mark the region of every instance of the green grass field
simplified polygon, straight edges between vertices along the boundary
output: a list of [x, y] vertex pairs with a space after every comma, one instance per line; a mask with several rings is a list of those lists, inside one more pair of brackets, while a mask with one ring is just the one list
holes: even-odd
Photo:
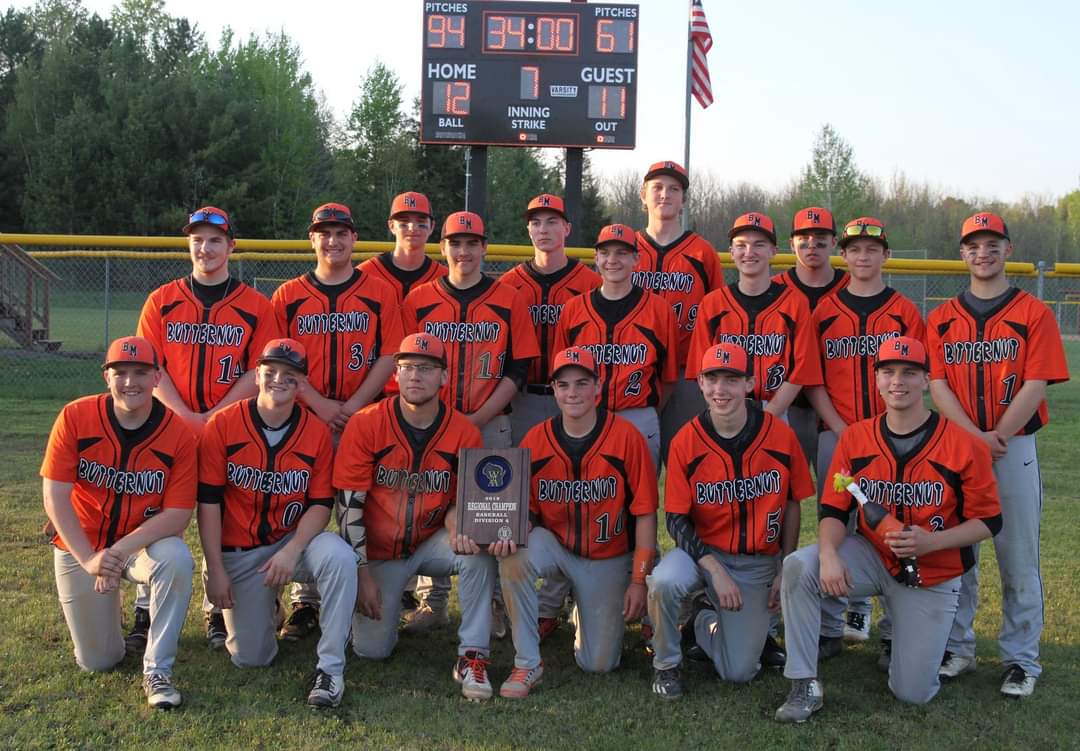
[[[206, 649], [198, 606], [199, 584], [182, 637], [175, 675], [186, 705], [174, 713], [160, 713], [146, 707], [140, 688], [141, 664], [129, 659], [112, 673], [89, 675], [77, 670], [55, 590], [49, 549], [38, 532], [43, 519], [37, 470], [48, 429], [64, 399], [1, 398], [4, 471], [0, 476], [0, 564], [9, 573], [0, 598], [7, 619], [0, 631], [0, 737], [7, 748], [305, 748], [497, 749], [510, 748], [721, 748], [938, 749], [994, 748], [1055, 749], [1080, 747], [1080, 570], [1076, 540], [1080, 538], [1080, 490], [1075, 469], [1080, 432], [1080, 379], [1051, 389], [1052, 424], [1040, 433], [1041, 462], [1046, 490], [1041, 544], [1047, 617], [1041, 656], [1045, 671], [1033, 698], [1022, 702], [1002, 700], [998, 693], [1000, 666], [994, 640], [999, 623], [1000, 593], [992, 545], [984, 545], [982, 603], [977, 622], [980, 662], [978, 672], [946, 687], [928, 707], [904, 706], [893, 699], [876, 667], [876, 641], [850, 649], [822, 666], [827, 706], [812, 722], [796, 727], [776, 725], [770, 717], [787, 693], [788, 681], [770, 672], [744, 688], [721, 684], [706, 666], [688, 663], [686, 697], [673, 705], [661, 703], [650, 693], [651, 665], [640, 649], [638, 627], [627, 629], [622, 668], [608, 676], [584, 675], [573, 662], [571, 633], [565, 625], [544, 647], [545, 688], [527, 700], [514, 703], [497, 698], [481, 706], [464, 701], [450, 676], [456, 640], [453, 628], [422, 638], [403, 637], [393, 658], [383, 663], [349, 659], [345, 702], [337, 712], [316, 713], [303, 706], [304, 680], [314, 665], [314, 641], [283, 645], [275, 666], [261, 670], [235, 669], [224, 653]], [[497, 687], [513, 663], [508, 640], [494, 645], [493, 681]], [[1069, 344], [1072, 373], [1080, 373], [1080, 343]], [[804, 514], [803, 544], [813, 540], [813, 520]], [[84, 374], [71, 377], [68, 387], [88, 379]], [[192, 528], [187, 535], [194, 549], [198, 538]]]

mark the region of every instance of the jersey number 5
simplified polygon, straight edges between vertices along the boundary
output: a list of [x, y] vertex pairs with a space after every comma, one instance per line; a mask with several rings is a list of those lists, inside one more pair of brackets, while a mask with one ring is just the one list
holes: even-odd
[[765, 540], [769, 543], [775, 542], [779, 538], [781, 531], [781, 510], [777, 509], [769, 513], [766, 518], [766, 535]]

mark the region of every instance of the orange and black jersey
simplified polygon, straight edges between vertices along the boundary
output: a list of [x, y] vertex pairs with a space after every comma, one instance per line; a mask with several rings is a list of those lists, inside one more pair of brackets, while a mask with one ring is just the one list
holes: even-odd
[[[994, 535], [1000, 530], [1002, 522], [997, 487], [988, 446], [966, 431], [933, 411], [925, 424], [908, 436], [898, 436], [890, 431], [884, 414], [852, 425], [841, 434], [829, 471], [829, 478], [841, 470], [850, 475], [870, 501], [880, 503], [907, 526], [918, 526], [932, 532], [953, 528], [970, 519], [981, 519]], [[918, 561], [923, 586], [930, 586], [961, 575], [976, 562], [972, 546], [935, 551], [919, 556]], [[832, 517], [846, 523], [857, 502], [849, 492], [836, 490], [826, 481], [820, 509], [821, 518]], [[863, 515], [859, 512], [859, 532], [873, 544], [891, 575], [896, 576], [900, 573], [899, 559], [876, 533], [865, 526]], [[902, 454], [897, 449], [897, 441], [914, 438], [915, 444]]]
[[834, 275], [831, 281], [822, 287], [814, 287], [804, 284], [799, 278], [794, 267], [772, 276], [772, 281], [792, 288], [801, 293], [807, 300], [811, 313], [815, 310], [820, 301], [847, 287], [850, 281], [850, 276], [847, 272], [837, 268], [833, 269]]
[[696, 560], [711, 549], [731, 554], [775, 555], [781, 552], [781, 534], [785, 505], [790, 501], [799, 502], [814, 495], [814, 488], [804, 454], [792, 429], [781, 420], [755, 406], [748, 406], [746, 425], [732, 438], [724, 438], [717, 433], [707, 410], [683, 426], [673, 439], [669, 450], [665, 497], [668, 530], [681, 548]]
[[564, 304], [570, 299], [599, 286], [602, 280], [595, 271], [576, 259], [568, 259], [567, 265], [554, 273], [546, 274], [539, 272], [531, 262], [524, 262], [514, 267], [501, 276], [499, 281], [516, 289], [526, 304], [531, 319], [536, 331], [540, 350], [540, 357], [530, 363], [526, 382], [530, 384], [547, 384], [550, 380], [552, 359], [555, 349], [555, 332]]
[[503, 377], [511, 378], [520, 386], [524, 381], [529, 360], [540, 356], [535, 334], [523, 300], [515, 289], [485, 277], [468, 289], [457, 289], [444, 277], [414, 289], [405, 300], [403, 318], [406, 331], [428, 333], [445, 343], [448, 363], [448, 381], [440, 396], [447, 404], [466, 414], [474, 413], [487, 401]]
[[[1044, 380], [1049, 384], [1068, 381], [1069, 374], [1060, 333], [1054, 315], [1044, 303], [1023, 290], [1012, 287], [995, 308], [981, 314], [969, 305], [963, 294], [937, 307], [928, 316], [927, 337], [932, 379], [946, 381], [970, 419], [982, 431], [993, 430], [1015, 395], [1028, 380]], [[1048, 422], [1048, 410], [1045, 399], [1019, 434], [1032, 434]]]
[[264, 431], [278, 426], [267, 426], [258, 413], [255, 397], [228, 405], [210, 418], [199, 445], [199, 503], [222, 505], [222, 544], [224, 548], [248, 549], [274, 543], [293, 530], [301, 517], [313, 505], [333, 507], [332, 471], [333, 452], [329, 428], [311, 412], [296, 405], [284, 426], [286, 431], [277, 443], [271, 444]]
[[[100, 394], [81, 398], [66, 405], [55, 420], [39, 474], [44, 478], [73, 485], [70, 500], [81, 527], [95, 551], [103, 550], [130, 533], [155, 514], [165, 509], [189, 509], [194, 508], [197, 478], [196, 438], [193, 432], [176, 414], [154, 399], [149, 417], [141, 427], [131, 430], [123, 428], [116, 419], [111, 394]], [[67, 549], [57, 533], [51, 541], [61, 549]]]
[[822, 300], [813, 314], [813, 328], [818, 341], [824, 386], [833, 405], [844, 421], [849, 424], [881, 414], [886, 409], [875, 384], [874, 362], [881, 343], [892, 338], [905, 335], [925, 342], [925, 326], [918, 310], [910, 300], [892, 288], [886, 287], [881, 293], [868, 297], [859, 297], [844, 289]]
[[[398, 397], [391, 397], [365, 408], [351, 417], [340, 440], [334, 472], [334, 485], [337, 489], [366, 492], [361, 519], [366, 531], [367, 558], [371, 560], [407, 559], [419, 545], [444, 526], [446, 510], [456, 502], [459, 451], [464, 448], [482, 447], [481, 433], [464, 415], [440, 402], [438, 416], [427, 429], [414, 428], [404, 419]], [[355, 547], [358, 541], [350, 539], [346, 528], [346, 536]]]
[[400, 317], [400, 304], [391, 286], [372, 275], [355, 270], [346, 282], [333, 285], [322, 284], [313, 271], [284, 283], [274, 293], [272, 302], [280, 331], [303, 344], [308, 354], [308, 381], [324, 397], [341, 401], [349, 399], [363, 383], [375, 361], [382, 356], [392, 354], [404, 335]]
[[568, 550], [581, 558], [606, 559], [632, 552], [635, 546], [635, 517], [656, 513], [658, 506], [656, 473], [646, 441], [630, 422], [605, 410], [600, 409], [594, 429], [581, 438], [573, 438], [565, 432], [561, 415], [532, 427], [520, 444], [531, 451], [530, 516], [533, 523], [551, 531]]
[[418, 268], [413, 270], [406, 270], [398, 268], [393, 262], [393, 251], [387, 251], [365, 261], [357, 267], [363, 274], [370, 274], [380, 279], [390, 285], [396, 296], [397, 302], [401, 303], [414, 288], [448, 274], [447, 267], [427, 256]]
[[674, 317], [669, 304], [657, 295], [635, 286], [626, 296], [617, 300], [607, 300], [598, 289], [571, 299], [564, 307], [556, 333], [555, 350], [559, 351], [572, 346], [580, 346], [592, 353], [599, 370], [602, 389], [599, 404], [613, 411], [658, 405], [661, 383], [673, 383], [678, 377], [675, 355], [678, 346]]
[[702, 358], [709, 346], [724, 342], [733, 342], [745, 349], [753, 364], [754, 385], [753, 398], [768, 401], [786, 381], [802, 386], [819, 385], [822, 381], [821, 369], [808, 304], [803, 296], [792, 288], [775, 282], [761, 295], [748, 296], [739, 290], [737, 283], [722, 287], [706, 296], [701, 305], [687, 361], [686, 376], [690, 380], [698, 375]]
[[632, 277], [633, 283], [660, 296], [671, 305], [676, 321], [678, 340], [676, 366], [680, 369], [686, 365], [691, 335], [697, 319], [699, 305], [706, 294], [724, 285], [723, 271], [714, 247], [700, 235], [688, 230], [670, 244], [661, 246], [643, 229], [636, 234], [640, 261]]
[[190, 276], [163, 285], [150, 294], [142, 310], [136, 333], [150, 341], [161, 358], [162, 365], [186, 406], [196, 413], [206, 412], [216, 406], [245, 371], [253, 369], [266, 342], [279, 336], [273, 310], [268, 298], [233, 277], [221, 285], [221, 297], [212, 303], [201, 300]]

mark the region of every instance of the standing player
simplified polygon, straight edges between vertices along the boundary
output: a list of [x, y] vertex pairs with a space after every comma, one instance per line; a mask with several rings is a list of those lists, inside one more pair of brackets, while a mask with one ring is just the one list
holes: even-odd
[[[791, 692], [774, 717], [780, 722], [803, 722], [823, 707], [824, 690], [817, 671], [822, 596], [882, 596], [893, 621], [893, 643], [888, 688], [901, 701], [918, 704], [929, 702], [939, 690], [938, 668], [957, 606], [961, 574], [975, 563], [974, 544], [1000, 531], [1002, 520], [988, 450], [957, 425], [927, 409], [922, 398], [930, 385], [925, 346], [915, 338], [901, 337], [885, 341], [876, 357], [876, 386], [887, 408], [884, 415], [855, 423], [842, 433], [829, 473], [847, 475], [840, 489], [827, 482], [822, 500], [817, 544], [802, 548], [783, 561], [782, 600], [789, 654], [784, 675], [792, 680]], [[867, 525], [867, 519], [845, 487], [853, 481], [866, 496], [904, 524], [903, 530], [881, 536]], [[899, 558], [916, 557], [920, 581], [915, 586], [905, 586]], [[858, 534], [849, 534], [846, 522], [853, 511], [858, 517]]]
[[[884, 283], [881, 272], [890, 254], [884, 224], [873, 217], [860, 217], [845, 225], [839, 251], [847, 263], [851, 283], [820, 301], [813, 315], [813, 326], [820, 354], [824, 384], [808, 388], [810, 401], [827, 426], [819, 438], [816, 459], [818, 496], [822, 494], [836, 442], [848, 425], [884, 413], [885, 405], [874, 384], [874, 360], [880, 347], [890, 339], [904, 335], [925, 341], [925, 326], [918, 310], [911, 301]], [[844, 602], [827, 598], [823, 603], [821, 656], [831, 656], [842, 650], [842, 640], [863, 641], [869, 639], [871, 603], [867, 598], [847, 602], [846, 624], [844, 620]]]
[[[806, 297], [811, 314], [821, 300], [846, 286], [850, 277], [846, 272], [831, 265], [830, 257], [837, 244], [835, 222], [830, 210], [820, 207], [807, 207], [796, 212], [793, 219], [789, 245], [796, 258], [796, 266], [773, 277], [773, 281], [792, 287]], [[819, 416], [810, 403], [805, 392], [800, 392], [788, 410], [788, 423], [795, 430], [809, 462], [814, 462], [817, 455]]]
[[648, 217], [646, 228], [637, 235], [639, 262], [632, 279], [634, 284], [659, 295], [671, 305], [676, 321], [678, 337], [676, 360], [678, 379], [661, 415], [661, 434], [660, 459], [665, 460], [671, 439], [685, 423], [704, 408], [696, 383], [685, 382], [684, 375], [691, 335], [697, 319], [699, 305], [706, 294], [724, 285], [723, 273], [714, 247], [701, 236], [682, 227], [681, 214], [688, 199], [689, 179], [686, 169], [674, 161], [662, 161], [651, 165], [644, 176], [640, 197]]
[[572, 616], [576, 627], [574, 654], [579, 667], [588, 672], [609, 672], [620, 664], [625, 621], [637, 620], [645, 613], [646, 579], [655, 557], [657, 495], [656, 472], [643, 437], [629, 422], [596, 405], [602, 389], [593, 356], [583, 348], [573, 347], [555, 354], [551, 381], [560, 415], [531, 428], [521, 445], [531, 451], [530, 518], [533, 523], [526, 547], [500, 560], [499, 569], [511, 618], [515, 654], [515, 667], [500, 689], [501, 697], [524, 699], [541, 680], [544, 668], [540, 657], [536, 579], [558, 573], [570, 580], [576, 603]]
[[417, 192], [407, 192], [398, 195], [393, 200], [387, 225], [395, 240], [395, 248], [365, 261], [359, 265], [361, 272], [370, 274], [381, 279], [392, 287], [400, 304], [412, 289], [447, 274], [446, 266], [434, 261], [425, 254], [425, 247], [434, 227], [434, 219], [430, 202], [426, 196]]
[[[234, 225], [226, 212], [209, 205], [193, 212], [183, 230], [187, 236], [192, 264], [192, 274], [157, 288], [146, 300], [138, 322], [137, 333], [149, 340], [161, 357], [163, 375], [153, 394], [200, 433], [211, 415], [226, 406], [256, 394], [254, 373], [255, 361], [265, 344], [278, 334], [272, 306], [266, 297], [229, 274], [228, 261], [235, 247]], [[127, 639], [129, 651], [138, 652], [145, 646], [149, 626], [148, 593], [139, 586], [133, 629]], [[213, 608], [204, 593], [203, 608], [208, 643], [215, 649], [224, 645], [227, 634], [220, 609]]]
[[142, 337], [124, 337], [110, 344], [103, 367], [108, 393], [81, 398], [66, 405], [54, 423], [42, 467], [44, 508], [55, 531], [52, 541], [57, 589], [80, 669], [106, 671], [124, 659], [125, 647], [120, 620], [120, 578], [148, 586], [151, 627], [143, 660], [143, 686], [149, 705], [166, 710], [179, 705], [183, 699], [171, 680], [177, 645], [191, 596], [193, 560], [182, 538], [194, 505], [197, 477], [195, 439], [191, 428], [151, 394], [162, 377], [153, 347]]
[[814, 494], [809, 469], [793, 431], [778, 419], [746, 401], [755, 384], [747, 354], [738, 344], [724, 343], [709, 348], [699, 364], [697, 382], [709, 408], [682, 428], [673, 441], [669, 456], [665, 494], [666, 526], [677, 547], [665, 556], [649, 579], [649, 614], [654, 626], [653, 692], [669, 701], [682, 697], [680, 632], [676, 624], [684, 598], [705, 585], [709, 600], [697, 599], [686, 629], [688, 637], [708, 655], [721, 679], [743, 684], [756, 676], [769, 628], [769, 612], [779, 608], [780, 562], [797, 546], [800, 518], [800, 501]]
[[[510, 423], [506, 412], [512, 398], [526, 378], [529, 362], [540, 355], [535, 333], [523, 300], [516, 290], [483, 275], [483, 259], [487, 251], [487, 240], [482, 219], [474, 213], [462, 211], [447, 216], [442, 229], [441, 250], [448, 263], [448, 275], [415, 288], [405, 299], [403, 318], [406, 331], [430, 334], [444, 343], [447, 354], [447, 381], [440, 396], [447, 405], [461, 412], [480, 430], [485, 448], [504, 448], [512, 445]], [[424, 601], [409, 617], [406, 630], [419, 631], [447, 623], [447, 603], [450, 581], [443, 577], [425, 593], [423, 583], [418, 589]], [[500, 604], [492, 624], [496, 637], [505, 636], [506, 627]]]
[[601, 389], [600, 405], [630, 421], [645, 437], [654, 466], [659, 466], [660, 438], [659, 415], [676, 382], [678, 341], [674, 317], [669, 306], [659, 296], [632, 284], [632, 273], [639, 260], [636, 234], [628, 226], [616, 224], [602, 228], [596, 243], [596, 266], [602, 280], [601, 287], [570, 300], [564, 307], [556, 333], [556, 349], [562, 350], [572, 346], [582, 347], [592, 354], [599, 368]]
[[[931, 396], [942, 413], [989, 445], [1000, 490], [1004, 528], [993, 540], [1001, 577], [1003, 618], [998, 645], [1005, 671], [1000, 693], [1013, 697], [1030, 696], [1040, 673], [1039, 641], [1043, 626], [1043, 601], [1039, 559], [1039, 538], [1042, 492], [1035, 433], [1049, 421], [1045, 397], [1047, 385], [1067, 381], [1069, 376], [1060, 334], [1053, 314], [1043, 302], [1008, 283], [1004, 267], [1013, 250], [1005, 222], [1000, 216], [983, 212], [968, 218], [961, 228], [961, 255], [970, 273], [970, 286], [960, 295], [935, 309], [928, 317], [928, 337], [931, 361]], [[975, 669], [975, 641], [973, 625], [978, 593], [977, 566], [964, 575], [959, 607], [940, 674], [948, 680]]]
[[[738, 281], [709, 293], [700, 305], [697, 325], [692, 336], [686, 371], [687, 378], [697, 377], [699, 364], [710, 346], [726, 342], [738, 343], [749, 356], [754, 377], [751, 398], [762, 402], [766, 411], [785, 420], [787, 410], [803, 386], [821, 384], [820, 366], [807, 301], [800, 292], [770, 279], [769, 263], [777, 251], [774, 224], [770, 217], [756, 211], [737, 217], [729, 234], [731, 255], [738, 272]], [[774, 613], [761, 661], [769, 667], [781, 667], [784, 661], [784, 653], [775, 639], [779, 623], [779, 615]]]
[[[335, 436], [340, 434], [351, 415], [378, 397], [393, 370], [393, 356], [388, 351], [402, 338], [400, 303], [390, 285], [353, 267], [352, 256], [357, 236], [349, 207], [330, 202], [314, 209], [308, 235], [316, 257], [316, 269], [282, 284], [273, 295], [272, 302], [280, 331], [302, 344], [308, 356], [308, 375], [299, 382], [298, 398], [329, 425]], [[280, 633], [285, 640], [298, 641], [318, 629], [319, 595], [310, 585], [295, 584], [292, 595], [293, 610]]]
[[482, 445], [479, 430], [462, 414], [445, 404], [438, 396], [447, 379], [446, 351], [441, 341], [427, 334], [406, 335], [396, 354], [400, 393], [365, 409], [351, 419], [342, 438], [334, 473], [334, 485], [341, 491], [337, 513], [340, 531], [358, 555], [358, 596], [353, 623], [353, 649], [359, 656], [382, 660], [390, 656], [396, 644], [401, 597], [408, 580], [419, 573], [431, 576], [459, 575], [462, 619], [459, 635], [460, 643], [454, 675], [467, 699], [489, 699], [493, 692], [487, 674], [490, 634], [491, 602], [496, 576], [496, 563], [469, 539], [457, 534], [455, 507], [459, 450]]
[[297, 393], [307, 371], [306, 352], [298, 341], [286, 338], [269, 341], [257, 363], [258, 396], [235, 404], [212, 416], [199, 446], [199, 532], [206, 559], [206, 589], [212, 602], [223, 609], [229, 635], [225, 645], [237, 667], [269, 666], [278, 651], [273, 618], [278, 588], [291, 581], [315, 582], [322, 599], [318, 662], [309, 689], [307, 704], [318, 707], [337, 707], [344, 694], [344, 649], [356, 596], [355, 553], [337, 534], [325, 530], [333, 502], [332, 473], [333, 450], [329, 427], [297, 403]]
[[499, 281], [514, 288], [525, 301], [537, 335], [541, 356], [531, 362], [523, 390], [514, 397], [510, 416], [513, 446], [519, 445], [525, 434], [534, 426], [558, 413], [558, 408], [551, 396], [553, 392], [549, 381], [556, 328], [564, 305], [569, 299], [599, 286], [600, 279], [596, 272], [576, 259], [567, 258], [565, 243], [571, 229], [562, 198], [548, 194], [541, 194], [530, 201], [524, 216], [534, 251], [533, 259], [517, 265], [501, 276]]

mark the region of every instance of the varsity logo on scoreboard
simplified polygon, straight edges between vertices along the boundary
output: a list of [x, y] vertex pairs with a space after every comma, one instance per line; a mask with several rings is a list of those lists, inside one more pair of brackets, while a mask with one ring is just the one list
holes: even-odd
[[579, 87], [575, 85], [551, 85], [549, 88], [550, 97], [561, 98], [577, 98]]

